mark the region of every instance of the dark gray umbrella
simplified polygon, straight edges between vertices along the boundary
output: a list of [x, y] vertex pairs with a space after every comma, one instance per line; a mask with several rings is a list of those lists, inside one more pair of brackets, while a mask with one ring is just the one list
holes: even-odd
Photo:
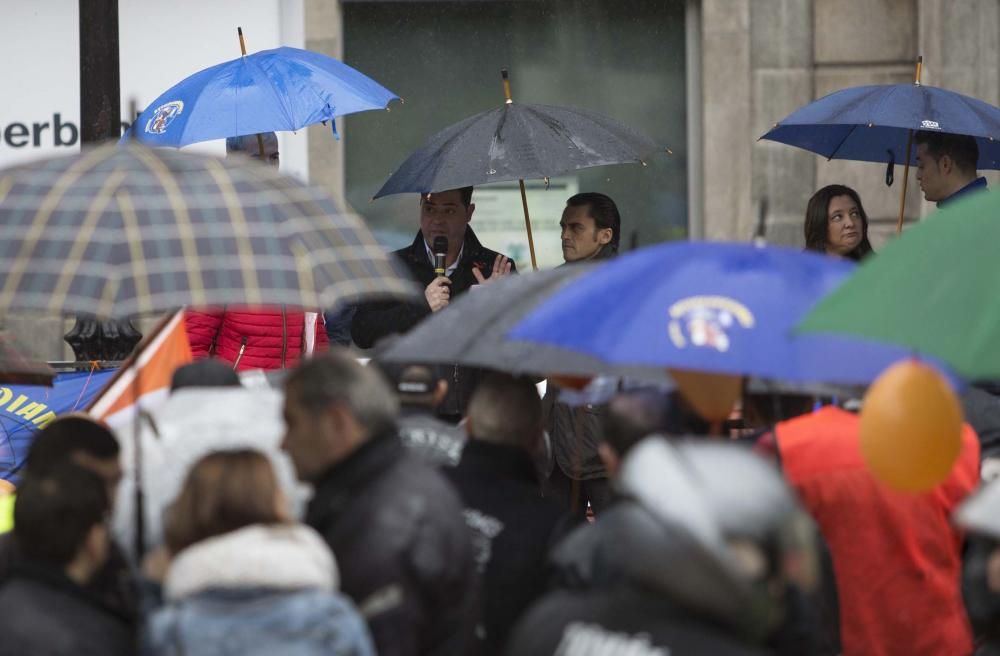
[[503, 74], [506, 103], [498, 108], [475, 115], [451, 126], [434, 135], [419, 149], [410, 155], [376, 194], [375, 198], [398, 193], [431, 193], [496, 182], [519, 180], [532, 268], [537, 269], [526, 196], [523, 179], [546, 178], [585, 168], [614, 164], [639, 163], [657, 150], [665, 150], [649, 138], [610, 118], [593, 112], [567, 107], [512, 103], [507, 70]]
[[588, 111], [567, 107], [510, 103], [476, 115], [451, 126], [434, 135], [419, 149], [410, 155], [378, 191], [375, 198], [398, 193], [429, 193], [494, 182], [550, 177], [585, 168], [614, 164], [639, 163], [659, 149], [655, 142], [613, 119]]
[[652, 368], [633, 368], [610, 365], [594, 358], [555, 347], [508, 339], [506, 333], [540, 302], [579, 276], [596, 268], [591, 265], [578, 265], [517, 275], [474, 288], [420, 324], [388, 348], [379, 358], [387, 361], [426, 364], [449, 363], [538, 376], [569, 376], [590, 377], [600, 375], [626, 376], [646, 381], [664, 383], [670, 380], [666, 371]]

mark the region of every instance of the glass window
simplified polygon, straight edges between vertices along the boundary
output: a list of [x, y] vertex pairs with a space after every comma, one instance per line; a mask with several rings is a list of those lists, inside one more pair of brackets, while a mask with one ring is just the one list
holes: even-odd
[[[390, 112], [366, 112], [345, 118], [347, 201], [364, 216], [386, 246], [399, 247], [410, 243], [418, 227], [418, 201], [415, 195], [388, 197], [371, 202], [372, 197], [396, 167], [431, 135], [455, 122], [504, 103], [500, 68], [510, 69], [514, 102], [576, 106], [605, 114], [639, 130], [674, 152], [653, 155], [646, 165], [609, 166], [582, 170], [567, 178], [555, 178], [547, 191], [540, 181], [529, 181], [528, 199], [537, 250], [550, 254], [541, 260], [547, 265], [559, 263], [557, 223], [566, 198], [573, 191], [599, 191], [616, 200], [623, 217], [621, 249], [633, 243], [645, 244], [687, 236], [687, 207], [684, 1], [651, 0], [578, 0], [555, 2], [521, 1], [463, 2], [344, 2], [344, 60], [402, 96], [405, 104], [394, 103]], [[513, 253], [522, 267], [527, 263], [527, 247], [513, 243], [503, 231], [523, 222], [517, 184], [482, 186], [473, 197], [478, 206], [472, 224], [486, 246]]]

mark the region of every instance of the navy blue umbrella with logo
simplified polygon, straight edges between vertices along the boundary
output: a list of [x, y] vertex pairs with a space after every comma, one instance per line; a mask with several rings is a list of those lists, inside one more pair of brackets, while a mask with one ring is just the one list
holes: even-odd
[[840, 285], [851, 273], [855, 265], [845, 260], [790, 248], [719, 242], [671, 242], [637, 250], [590, 270], [545, 299], [507, 334], [510, 338], [533, 341], [588, 355], [618, 366], [655, 367], [806, 383], [869, 384], [890, 364], [911, 354], [906, 348], [831, 335], [792, 335], [793, 326], [824, 296]]
[[915, 131], [928, 131], [970, 136], [976, 139], [979, 150], [978, 170], [1000, 169], [1000, 108], [978, 99], [945, 89], [921, 84], [922, 57], [917, 59], [914, 84], [858, 86], [836, 91], [799, 109], [780, 121], [761, 138], [801, 148], [828, 158], [887, 163], [886, 183], [892, 184], [894, 163], [905, 165], [897, 232], [901, 232], [909, 167], [916, 164], [916, 153], [912, 145]]

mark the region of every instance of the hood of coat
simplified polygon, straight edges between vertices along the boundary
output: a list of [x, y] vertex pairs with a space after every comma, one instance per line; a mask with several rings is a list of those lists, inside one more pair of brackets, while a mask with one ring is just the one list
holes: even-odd
[[318, 589], [332, 592], [339, 586], [339, 576], [333, 556], [323, 538], [312, 529], [300, 524], [254, 525], [200, 542], [181, 551], [172, 562], [164, 583], [164, 594], [168, 600], [176, 600], [208, 590], [229, 589], [272, 589], [285, 590]]

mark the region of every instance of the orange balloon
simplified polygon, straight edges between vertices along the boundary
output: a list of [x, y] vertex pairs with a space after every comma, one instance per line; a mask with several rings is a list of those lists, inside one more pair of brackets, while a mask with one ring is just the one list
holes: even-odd
[[702, 418], [710, 422], [720, 422], [728, 419], [736, 403], [742, 395], [742, 377], [732, 375], [670, 369], [669, 373], [676, 383], [681, 394]]
[[559, 387], [571, 389], [577, 391], [581, 391], [587, 387], [592, 380], [592, 377], [562, 375], [553, 375], [548, 377], [549, 381]]
[[915, 360], [907, 360], [891, 366], [871, 385], [864, 399], [859, 425], [860, 448], [866, 464], [875, 477], [890, 487], [900, 491], [921, 492], [933, 488], [948, 477], [960, 453], [963, 421], [963, 415], [960, 403], [944, 378], [932, 368]]

